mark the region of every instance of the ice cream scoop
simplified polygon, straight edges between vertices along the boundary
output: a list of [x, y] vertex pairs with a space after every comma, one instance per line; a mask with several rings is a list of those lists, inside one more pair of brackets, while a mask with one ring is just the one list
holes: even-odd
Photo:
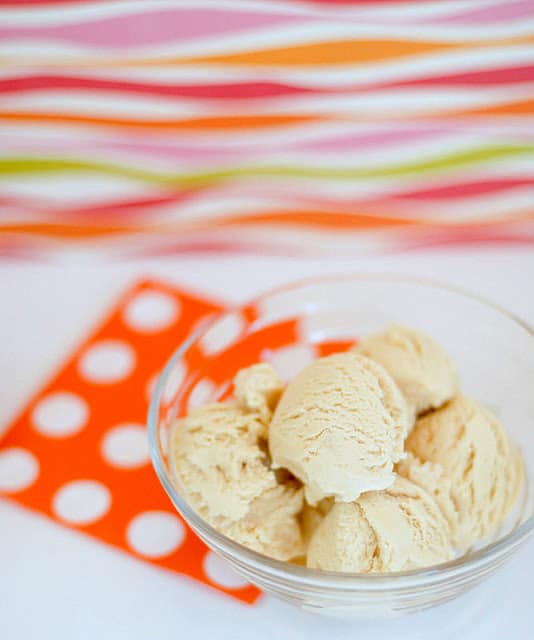
[[174, 473], [189, 501], [201, 516], [216, 529], [248, 547], [277, 559], [286, 560], [302, 554], [303, 548], [297, 515], [301, 509], [303, 499], [302, 490], [294, 479], [279, 477], [269, 466], [266, 441], [266, 426], [257, 415], [249, 413], [237, 405], [218, 403], [193, 410], [190, 415], [176, 423], [172, 433], [170, 454]]
[[403, 455], [403, 444], [407, 432], [408, 418], [405, 400], [394, 381], [381, 365], [359, 353], [347, 352], [318, 359], [302, 370], [287, 386], [278, 404], [269, 428], [269, 446], [273, 467], [287, 469], [304, 483], [307, 500], [312, 506], [324, 498], [332, 497], [339, 501], [353, 501], [363, 492], [389, 487], [394, 481], [393, 466]]
[[503, 521], [515, 502], [521, 484], [523, 472], [521, 458], [494, 415], [474, 400], [464, 395], [459, 395], [439, 409], [424, 416], [418, 420], [406, 443], [407, 450], [413, 454], [399, 464], [398, 471], [425, 489], [434, 496], [450, 525], [454, 544], [462, 551], [494, 532]]
[[354, 573], [367, 573], [401, 571], [433, 565], [450, 560], [453, 556], [448, 524], [431, 496], [418, 486], [404, 478], [398, 477], [393, 485], [385, 490], [365, 493], [355, 502], [335, 504], [318, 526], [310, 540], [307, 556], [307, 567], [325, 570]]
[[263, 422], [268, 423], [276, 406], [284, 387], [283, 383], [274, 369], [269, 363], [260, 363], [240, 370], [234, 378], [234, 389], [236, 398], [238, 403], [243, 409], [256, 414]]
[[404, 395], [411, 415], [412, 425], [416, 416], [430, 409], [439, 407], [457, 393], [459, 388], [458, 376], [453, 363], [445, 351], [437, 342], [420, 331], [397, 325], [391, 325], [382, 332], [365, 337], [354, 349], [380, 363], [393, 378]]

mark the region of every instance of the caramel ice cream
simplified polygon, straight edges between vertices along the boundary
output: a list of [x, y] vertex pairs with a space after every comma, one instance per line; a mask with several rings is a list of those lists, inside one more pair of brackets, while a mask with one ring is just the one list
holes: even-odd
[[199, 514], [216, 529], [252, 549], [281, 560], [286, 560], [304, 553], [297, 515], [302, 507], [302, 490], [293, 479], [282, 478], [281, 482], [269, 465], [266, 440], [266, 426], [256, 415], [248, 413], [237, 405], [218, 403], [193, 410], [189, 416], [177, 422], [172, 433], [171, 452], [174, 472], [189, 501]]
[[436, 564], [450, 560], [453, 556], [448, 524], [432, 497], [419, 487], [408, 480], [398, 477], [393, 485], [387, 489], [362, 494], [356, 502], [336, 503], [320, 523], [312, 536], [308, 546], [307, 567], [325, 570], [358, 573], [368, 573], [402, 571]]
[[454, 543], [460, 551], [464, 551], [477, 541], [493, 533], [503, 521], [516, 500], [522, 478], [522, 462], [496, 417], [488, 410], [472, 399], [460, 394], [442, 408], [419, 419], [406, 443], [406, 448], [412, 455], [399, 464], [398, 471], [433, 495], [449, 523]]
[[304, 483], [306, 500], [313, 506], [323, 498], [332, 497], [337, 501], [352, 501], [365, 491], [388, 488], [394, 481], [393, 466], [403, 455], [403, 444], [407, 432], [408, 418], [405, 400], [395, 383], [381, 365], [357, 353], [347, 352], [318, 359], [302, 370], [287, 386], [274, 413], [269, 429], [269, 446], [273, 467], [287, 469]]
[[404, 395], [409, 409], [412, 425], [417, 415], [431, 409], [438, 408], [457, 393], [459, 388], [459, 381], [454, 365], [442, 347], [431, 338], [419, 331], [397, 325], [392, 325], [384, 331], [364, 338], [354, 349], [380, 363], [393, 378]]

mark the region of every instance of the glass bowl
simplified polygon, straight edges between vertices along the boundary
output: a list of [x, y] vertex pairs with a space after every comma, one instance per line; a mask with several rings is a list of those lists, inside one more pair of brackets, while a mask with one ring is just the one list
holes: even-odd
[[[532, 481], [534, 472], [534, 343], [532, 330], [513, 315], [475, 295], [424, 280], [392, 276], [350, 275], [303, 281], [273, 290], [242, 306], [233, 309], [203, 323], [172, 355], [155, 389], [149, 410], [148, 423], [151, 454], [156, 473], [178, 512], [208, 547], [227, 561], [240, 574], [262, 590], [306, 610], [343, 617], [372, 617], [397, 615], [430, 607], [454, 598], [496, 571], [534, 532]], [[229, 539], [208, 525], [185, 499], [181, 486], [171, 472], [167, 451], [170, 430], [176, 418], [185, 415], [192, 406], [229, 397], [232, 378], [240, 368], [261, 360], [272, 362], [282, 378], [289, 379], [314, 357], [347, 348], [358, 336], [382, 329], [393, 322], [415, 327], [431, 335], [446, 348], [458, 367], [464, 391], [494, 410], [521, 451], [525, 462], [525, 481], [518, 507], [492, 539], [484, 542], [480, 547], [453, 561], [425, 569], [385, 574], [345, 574], [313, 570], [268, 558]]]

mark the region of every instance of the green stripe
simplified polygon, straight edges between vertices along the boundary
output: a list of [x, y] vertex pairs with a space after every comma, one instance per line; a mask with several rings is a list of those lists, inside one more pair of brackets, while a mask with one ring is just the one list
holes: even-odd
[[57, 158], [16, 157], [0, 159], [0, 178], [30, 174], [59, 174], [69, 172], [78, 172], [102, 174], [131, 179], [162, 186], [200, 186], [229, 179], [247, 177], [266, 177], [319, 178], [343, 180], [409, 176], [413, 174], [472, 166], [515, 156], [534, 153], [534, 145], [519, 145], [500, 145], [478, 148], [423, 161], [372, 168], [322, 168], [276, 165], [243, 166], [196, 173], [161, 173], [130, 167], [98, 162]]

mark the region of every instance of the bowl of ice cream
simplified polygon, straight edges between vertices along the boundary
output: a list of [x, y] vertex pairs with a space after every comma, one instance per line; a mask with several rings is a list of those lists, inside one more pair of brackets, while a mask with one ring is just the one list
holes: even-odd
[[472, 294], [428, 281], [391, 276], [351, 275], [304, 281], [273, 290], [246, 304], [219, 315], [197, 328], [171, 357], [155, 389], [148, 418], [152, 459], [158, 476], [178, 512], [202, 540], [250, 582], [269, 593], [309, 611], [346, 617], [393, 616], [434, 606], [461, 594], [497, 570], [534, 532], [534, 395], [528, 392], [534, 378], [534, 345], [532, 329], [506, 311]]

